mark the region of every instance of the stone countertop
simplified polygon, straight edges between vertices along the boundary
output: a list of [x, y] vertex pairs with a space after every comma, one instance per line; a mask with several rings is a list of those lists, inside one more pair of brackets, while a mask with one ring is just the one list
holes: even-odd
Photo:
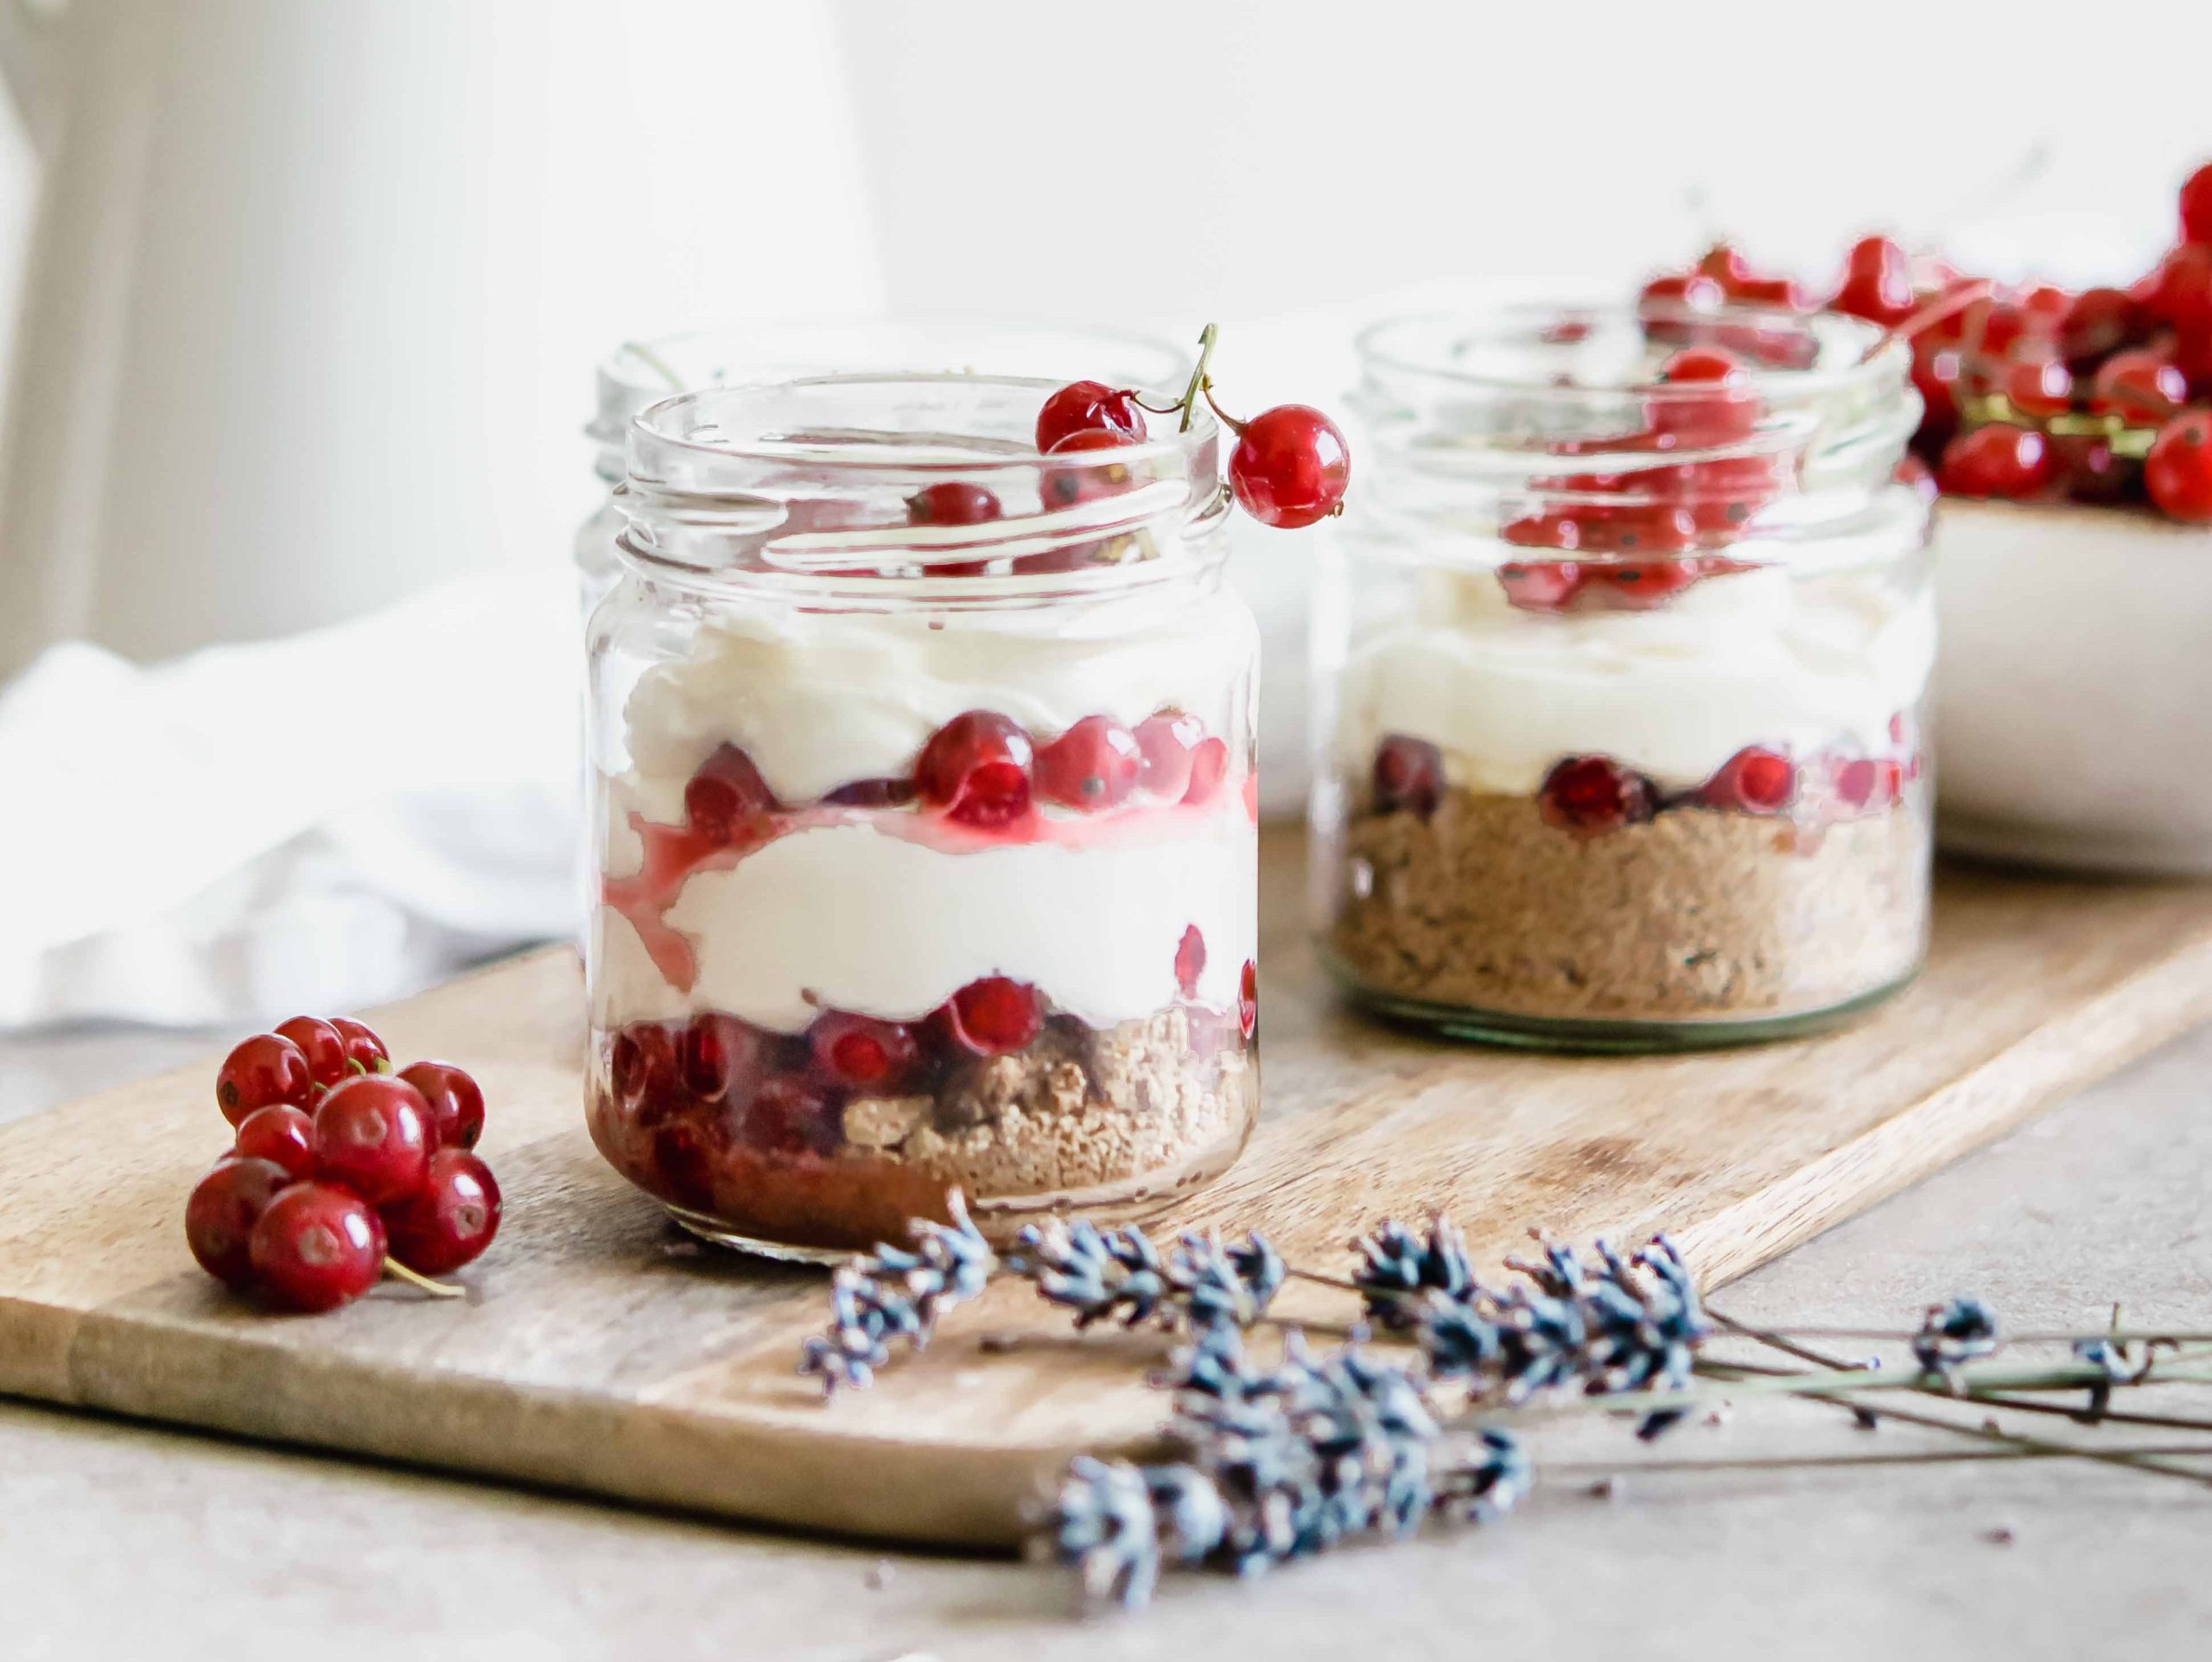
[[[1073, 1621], [1065, 1576], [1001, 1563], [825, 1544], [0, 1401], [0, 1654], [15, 1662], [134, 1656], [349, 1659], [766, 1659], [857, 1662], [1094, 1657], [1540, 1656], [1552, 1662], [1913, 1655], [2017, 1659], [2199, 1654], [2212, 1625], [2212, 1489], [2106, 1465], [2042, 1461], [1642, 1474], [1593, 1494], [1597, 1473], [1618, 1461], [1896, 1452], [1956, 1445], [1892, 1427], [1869, 1435], [1821, 1405], [1760, 1405], [1642, 1449], [1613, 1424], [1543, 1438], [1538, 1491], [1505, 1522], [1388, 1548], [1355, 1547], [1251, 1583], [1180, 1577], [1140, 1617]], [[2212, 1027], [2067, 1102], [2022, 1132], [1747, 1278], [1714, 1301], [1737, 1316], [1777, 1323], [1897, 1326], [1950, 1291], [1980, 1291], [2012, 1326], [2094, 1327], [2124, 1297], [2131, 1325], [2212, 1319]], [[204, 1037], [98, 1031], [0, 1042], [0, 1120], [174, 1064], [211, 1048]]]

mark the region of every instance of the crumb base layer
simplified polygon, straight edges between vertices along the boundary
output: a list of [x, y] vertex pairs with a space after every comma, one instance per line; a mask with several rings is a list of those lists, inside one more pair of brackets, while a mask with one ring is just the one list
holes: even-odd
[[1925, 951], [1929, 847], [1924, 814], [1915, 802], [1811, 830], [1783, 820], [1697, 808], [1672, 808], [1646, 822], [1582, 834], [1548, 825], [1534, 800], [1450, 790], [1427, 818], [1407, 811], [1360, 814], [1347, 826], [1336, 861], [1336, 911], [1325, 942], [1332, 972], [1370, 1007], [1463, 1035], [1532, 1046], [1619, 1050], [1700, 1048], [1789, 1035], [1840, 1022], [1910, 980]]

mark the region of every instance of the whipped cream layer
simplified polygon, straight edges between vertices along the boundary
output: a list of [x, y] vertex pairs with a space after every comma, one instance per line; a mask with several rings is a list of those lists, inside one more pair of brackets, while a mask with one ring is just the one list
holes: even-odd
[[725, 740], [743, 747], [781, 801], [804, 803], [855, 780], [906, 776], [929, 734], [957, 714], [983, 707], [1002, 713], [1046, 740], [1093, 713], [1133, 726], [1166, 707], [1188, 713], [1223, 736], [1249, 729], [1257, 628], [1245, 604], [1224, 587], [1201, 593], [1176, 584], [1159, 593], [1001, 612], [813, 612], [766, 606], [731, 612], [702, 623], [689, 657], [645, 669], [626, 701], [626, 718], [632, 802], [658, 821], [678, 819], [683, 784], [700, 763]]
[[1179, 999], [1174, 956], [1187, 927], [1200, 929], [1207, 949], [1196, 998], [1217, 1008], [1236, 1008], [1243, 963], [1256, 956], [1256, 830], [1238, 802], [1202, 816], [1160, 815], [1159, 831], [1073, 846], [1046, 841], [953, 854], [858, 823], [809, 828], [779, 838], [728, 868], [690, 876], [665, 918], [696, 942], [699, 974], [688, 996], [669, 985], [654, 967], [626, 917], [601, 909], [594, 1018], [604, 1026], [637, 1019], [672, 1019], [701, 1009], [727, 1012], [763, 1028], [797, 1032], [827, 1007], [897, 1021], [920, 1018], [969, 981], [1000, 974], [1036, 986], [1054, 1005], [1098, 1028], [1149, 1015]]
[[1530, 796], [1555, 762], [1570, 754], [1605, 754], [1646, 773], [1668, 790], [1692, 788], [1747, 745], [1769, 745], [1802, 754], [1828, 747], [1876, 753], [1891, 750], [1889, 720], [1919, 701], [1933, 666], [1936, 632], [1932, 594], [1906, 593], [1864, 570], [1797, 576], [1770, 568], [1707, 577], [1654, 610], [1536, 612], [1510, 606], [1494, 575], [1427, 571], [1417, 579], [1414, 617], [1365, 637], [1354, 650], [1342, 677], [1339, 744], [1347, 771], [1363, 771], [1379, 740], [1393, 733], [1424, 739], [1443, 750], [1449, 783], [1480, 792]]

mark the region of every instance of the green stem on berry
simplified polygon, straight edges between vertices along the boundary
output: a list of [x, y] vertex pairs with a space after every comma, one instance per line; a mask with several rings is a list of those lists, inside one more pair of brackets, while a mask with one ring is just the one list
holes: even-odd
[[1222, 409], [1212, 395], [1211, 380], [1207, 380], [1201, 390], [1207, 404], [1220, 422], [1234, 435], [1242, 435], [1247, 423], [1231, 416]]
[[441, 1298], [465, 1297], [467, 1291], [464, 1287], [435, 1280], [421, 1274], [387, 1255], [383, 1263], [384, 1272], [414, 1286], [429, 1296]]
[[1188, 432], [1193, 417], [1198, 399], [1210, 386], [1208, 377], [1211, 358], [1217, 340], [1217, 326], [1210, 321], [1202, 331], [1199, 342], [1200, 352], [1186, 390], [1178, 407], [1181, 412], [1178, 432]]
[[625, 343], [624, 350], [639, 359], [664, 378], [672, 390], [681, 392], [686, 390], [684, 381], [666, 361], [652, 348], [645, 344], [634, 341]]

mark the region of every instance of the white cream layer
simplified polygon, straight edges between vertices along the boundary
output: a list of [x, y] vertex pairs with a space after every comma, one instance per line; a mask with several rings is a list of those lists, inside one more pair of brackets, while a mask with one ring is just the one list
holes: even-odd
[[1766, 744], [1804, 754], [1831, 745], [1871, 752], [1890, 749], [1889, 720], [1920, 699], [1933, 665], [1936, 632], [1932, 595], [1907, 596], [1865, 572], [1803, 577], [1764, 569], [1705, 578], [1668, 606], [1648, 611], [1535, 612], [1511, 607], [1493, 575], [1425, 572], [1418, 582], [1415, 616], [1362, 639], [1344, 670], [1339, 744], [1347, 770], [1363, 771], [1379, 739], [1393, 733], [1425, 739], [1444, 750], [1450, 782], [1480, 792], [1533, 795], [1549, 768], [1565, 755], [1605, 753], [1643, 771], [1669, 790], [1697, 785], [1744, 746]]
[[925, 1016], [968, 982], [997, 974], [1034, 985], [1057, 1006], [1097, 1027], [1152, 1014], [1179, 998], [1174, 958], [1186, 928], [1197, 925], [1207, 948], [1197, 998], [1215, 1007], [1235, 1008], [1243, 963], [1256, 956], [1256, 831], [1237, 802], [1170, 840], [1117, 841], [1075, 848], [1042, 841], [954, 854], [880, 833], [865, 823], [811, 828], [783, 836], [728, 869], [691, 876], [666, 920], [696, 942], [700, 972], [688, 998], [664, 982], [621, 916], [601, 909], [598, 1012], [602, 1024], [672, 1018], [696, 1009], [726, 1011], [764, 1028], [795, 1032], [826, 1007], [899, 1021]]
[[726, 740], [744, 747], [780, 800], [802, 804], [855, 780], [906, 776], [927, 737], [952, 716], [982, 707], [1003, 713], [1046, 741], [1087, 715], [1102, 713], [1132, 726], [1166, 707], [1192, 714], [1222, 735], [1249, 731], [1257, 629], [1245, 604], [1224, 586], [1201, 593], [1182, 587], [1084, 604], [985, 612], [825, 613], [760, 606], [705, 622], [688, 657], [645, 670], [625, 710], [634, 800], [657, 820], [677, 820], [683, 784], [703, 758]]

